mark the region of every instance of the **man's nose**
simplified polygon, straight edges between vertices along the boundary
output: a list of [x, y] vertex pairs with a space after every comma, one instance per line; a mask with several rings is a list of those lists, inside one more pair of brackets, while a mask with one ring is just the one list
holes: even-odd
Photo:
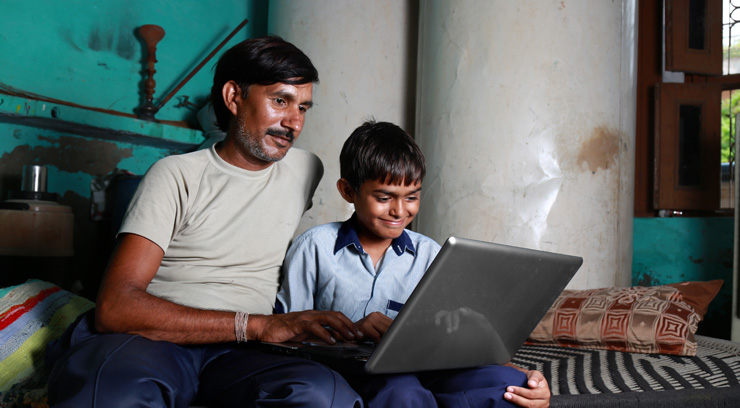
[[305, 117], [304, 116], [298, 107], [294, 109], [289, 109], [283, 119], [282, 124], [284, 127], [289, 129], [295, 133], [296, 135], [301, 132], [304, 122]]

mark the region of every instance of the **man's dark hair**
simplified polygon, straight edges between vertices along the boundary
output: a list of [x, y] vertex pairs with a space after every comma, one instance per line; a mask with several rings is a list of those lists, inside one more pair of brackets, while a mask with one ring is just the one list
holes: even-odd
[[308, 57], [297, 47], [277, 36], [268, 36], [245, 40], [226, 51], [220, 58], [215, 68], [214, 80], [211, 92], [211, 101], [219, 128], [224, 131], [228, 130], [230, 119], [232, 115], [225, 105], [222, 94], [223, 86], [229, 81], [233, 81], [238, 84], [242, 92], [242, 97], [246, 98], [250, 85], [270, 85], [280, 82], [294, 85], [319, 82], [318, 73]]
[[425, 159], [421, 150], [411, 136], [397, 125], [387, 122], [378, 122], [371, 120], [364, 123], [356, 129], [344, 143], [340, 156], [340, 176], [347, 180], [354, 191], [358, 193], [363, 182], [370, 180], [381, 180], [385, 183], [410, 185], [417, 182], [421, 182], [426, 172]]

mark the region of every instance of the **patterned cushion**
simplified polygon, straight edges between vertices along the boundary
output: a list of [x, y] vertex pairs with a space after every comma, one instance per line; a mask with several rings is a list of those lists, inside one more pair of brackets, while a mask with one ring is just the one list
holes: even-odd
[[656, 353], [695, 356], [697, 345], [694, 336], [711, 300], [716, 296], [722, 284], [721, 280], [706, 282], [685, 282], [677, 284], [651, 287], [608, 288], [585, 290], [564, 290], [535, 329], [528, 340], [528, 344], [541, 344], [646, 353]]

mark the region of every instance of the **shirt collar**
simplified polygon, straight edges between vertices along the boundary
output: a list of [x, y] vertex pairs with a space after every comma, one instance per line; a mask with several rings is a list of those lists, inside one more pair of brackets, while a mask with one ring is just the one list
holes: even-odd
[[[350, 245], [354, 245], [360, 252], [364, 252], [356, 230], [356, 216], [354, 213], [351, 218], [344, 222], [340, 227], [334, 249], [334, 255], [340, 250]], [[415, 254], [415, 249], [409, 236], [405, 230], [404, 230], [400, 236], [391, 242], [391, 246], [396, 254], [400, 256], [407, 250], [414, 254]]]

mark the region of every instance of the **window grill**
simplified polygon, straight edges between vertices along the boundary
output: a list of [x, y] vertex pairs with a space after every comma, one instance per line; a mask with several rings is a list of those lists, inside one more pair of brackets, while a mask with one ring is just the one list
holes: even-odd
[[[721, 179], [721, 208], [728, 209], [735, 207], [735, 141], [738, 128], [740, 109], [740, 89], [735, 88], [724, 91], [722, 95], [722, 147], [721, 160], [722, 164]], [[740, 73], [740, 26], [735, 27], [740, 21], [740, 0], [726, 0], [723, 5], [723, 75], [731, 75]]]

